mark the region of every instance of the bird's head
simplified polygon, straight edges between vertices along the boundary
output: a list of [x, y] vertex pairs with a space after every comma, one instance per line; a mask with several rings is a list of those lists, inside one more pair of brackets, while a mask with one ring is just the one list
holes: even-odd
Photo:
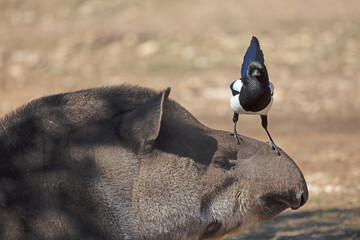
[[255, 61], [249, 64], [246, 75], [253, 79], [257, 79], [259, 82], [264, 83], [268, 83], [268, 77], [267, 70], [264, 64], [263, 64], [259, 62]]

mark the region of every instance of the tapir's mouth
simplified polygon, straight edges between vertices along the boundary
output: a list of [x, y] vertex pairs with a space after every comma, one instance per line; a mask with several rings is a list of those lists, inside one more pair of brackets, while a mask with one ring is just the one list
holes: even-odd
[[298, 197], [292, 197], [295, 195], [287, 193], [285, 194], [267, 193], [269, 194], [262, 195], [257, 198], [258, 202], [260, 206], [261, 212], [261, 214], [264, 219], [268, 219], [273, 217], [288, 208], [295, 210], [299, 208], [303, 205], [302, 200], [301, 198], [299, 202]]

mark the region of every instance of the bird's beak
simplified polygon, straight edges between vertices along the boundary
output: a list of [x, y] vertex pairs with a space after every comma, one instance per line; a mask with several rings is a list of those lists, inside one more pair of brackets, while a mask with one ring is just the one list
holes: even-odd
[[260, 77], [261, 75], [261, 71], [258, 69], [256, 69], [254, 70], [252, 75], [255, 77]]

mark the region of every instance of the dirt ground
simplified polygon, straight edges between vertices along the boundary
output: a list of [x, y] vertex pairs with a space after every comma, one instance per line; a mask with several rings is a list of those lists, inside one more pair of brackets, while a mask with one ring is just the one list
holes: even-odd
[[[239, 77], [243, 55], [253, 35], [259, 38], [270, 77], [275, 86], [275, 101], [269, 115], [269, 129], [276, 143], [294, 159], [303, 172], [308, 184], [310, 197], [308, 203], [298, 211], [287, 211], [274, 219], [257, 225], [242, 235], [230, 239], [360, 239], [360, 70], [360, 0], [338, 1], [334, 0], [300, 1], [268, 1], [264, 0], [242, 1], [231, 0], [227, 1], [205, 0], [186, 1], [96, 0], [47, 0], [0, 0], [0, 116], [35, 98], [65, 91], [127, 83], [149, 87], [160, 90], [168, 86], [172, 87], [171, 97], [188, 109], [202, 122], [211, 127], [230, 131], [232, 127], [232, 114], [229, 104], [229, 84]], [[241, 134], [267, 141], [258, 116], [240, 116], [238, 130]]]

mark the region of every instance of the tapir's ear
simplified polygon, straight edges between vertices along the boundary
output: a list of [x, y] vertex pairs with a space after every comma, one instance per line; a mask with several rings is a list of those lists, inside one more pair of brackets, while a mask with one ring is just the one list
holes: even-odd
[[157, 95], [153, 97], [138, 107], [134, 110], [128, 113], [122, 118], [118, 131], [120, 138], [124, 140], [124, 144], [134, 149], [135, 151], [140, 152], [146, 151], [151, 149], [159, 133], [161, 124], [161, 120], [163, 112], [163, 105], [170, 93], [171, 88], [167, 87], [164, 91]]

